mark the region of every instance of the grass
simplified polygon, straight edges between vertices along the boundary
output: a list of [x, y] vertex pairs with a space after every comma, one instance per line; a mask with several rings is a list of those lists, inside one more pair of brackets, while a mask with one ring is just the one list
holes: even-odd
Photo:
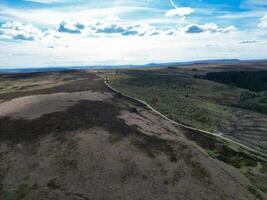
[[[221, 84], [206, 80], [196, 79], [191, 76], [169, 75], [141, 73], [137, 73], [112, 75], [109, 76], [109, 84], [120, 91], [131, 96], [144, 100], [163, 114], [177, 122], [197, 128], [215, 133], [231, 133], [235, 137], [244, 142], [251, 145], [260, 150], [267, 153], [267, 149], [262, 141], [265, 138], [257, 138], [258, 142], [251, 144], [250, 135], [251, 133], [248, 128], [249, 124], [253, 124], [249, 128], [254, 129], [254, 138], [264, 136], [262, 133], [267, 130], [267, 117], [259, 113], [243, 109], [242, 105], [246, 104], [245, 108], [253, 104], [244, 103], [246, 90], [241, 89], [231, 86]], [[258, 109], [264, 109], [261, 105]]]
[[[187, 146], [181, 143], [175, 143], [171, 141], [167, 141], [163, 139], [153, 136], [140, 135], [132, 140], [133, 144], [137, 146], [137, 147], [145, 152], [147, 156], [153, 159], [159, 154], [165, 154], [171, 162], [176, 163], [178, 160], [183, 159], [187, 165], [191, 170], [191, 172], [192, 176], [197, 178], [197, 179], [201, 181], [205, 180], [209, 180], [210, 176], [209, 172], [203, 167], [201, 163], [193, 159], [193, 157], [191, 153], [187, 151]], [[174, 175], [178, 177], [178, 174]]]
[[61, 189], [60, 188], [60, 186], [57, 182], [55, 178], [54, 179], [50, 179], [48, 183], [47, 182], [47, 187], [51, 190]]
[[187, 130], [185, 128], [185, 136], [189, 139], [196, 142], [198, 145], [207, 150], [208, 154], [213, 158], [217, 159], [224, 162], [237, 168], [248, 167], [256, 167], [258, 164], [258, 159], [244, 151], [226, 142], [221, 139], [217, 138], [214, 136], [209, 135], [195, 131]]
[[240, 96], [239, 101], [234, 104], [233, 105], [233, 106], [242, 108], [247, 109], [264, 114], [267, 114], [267, 92], [259, 92], [243, 91]]
[[209, 181], [210, 176], [211, 177], [208, 171], [204, 168], [200, 162], [192, 160], [193, 159], [187, 159], [186, 162], [187, 165], [190, 166], [191, 170], [192, 170], [191, 175], [195, 177], [201, 181], [201, 180], [205, 180]]
[[140, 135], [138, 138], [134, 138], [132, 141], [135, 146], [142, 150], [152, 159], [156, 157], [156, 155], [163, 153], [168, 157], [171, 162], [176, 162], [178, 158], [176, 153], [172, 146], [171, 142], [167, 141], [157, 137], [153, 136]]
[[[10, 189], [6, 190], [3, 185], [2, 180], [3, 182], [3, 176], [0, 176], [0, 199], [7, 200], [20, 200], [24, 198], [31, 190], [35, 190], [39, 188], [39, 185], [36, 183], [32, 185], [31, 186], [25, 183], [20, 184], [17, 188], [13, 189]], [[26, 178], [25, 176], [24, 181], [29, 178], [27, 177]]]
[[196, 80], [192, 78], [177, 77], [171, 76], [150, 75], [146, 74], [147, 75], [127, 75], [111, 79], [110, 84], [124, 93], [132, 95], [135, 97], [140, 98], [146, 101], [161, 112], [165, 114], [176, 121], [202, 129], [215, 132], [218, 131], [219, 123], [224, 116], [229, 114], [224, 110], [224, 106], [216, 103], [218, 102], [231, 103], [235, 102], [238, 98], [240, 91], [236, 89], [233, 89], [227, 86], [223, 86], [219, 84], [212, 84], [208, 81], [202, 80]]
[[267, 194], [267, 173], [266, 171], [267, 165], [266, 161], [265, 163], [260, 163], [257, 167], [251, 168], [244, 168], [241, 170], [243, 174], [244, 174], [251, 180], [252, 186], [258, 191], [262, 193], [260, 194]]
[[123, 164], [123, 169], [121, 171], [121, 178], [123, 182], [125, 182], [129, 181], [129, 179], [136, 177], [138, 174], [138, 168], [136, 163], [127, 158], [123, 158], [121, 161]]
[[[182, 123], [192, 124], [197, 127], [203, 127], [208, 130], [215, 131], [219, 130], [222, 123], [228, 124], [226, 119], [231, 113], [226, 109], [226, 104], [230, 104], [239, 100], [240, 90], [235, 88], [229, 87], [203, 80], [196, 80], [192, 78], [184, 77], [180, 78], [167, 76], [162, 78], [158, 75], [146, 75], [145, 78], [132, 75], [126, 77], [124, 75], [111, 81], [112, 84], [120, 89], [124, 92], [145, 100], [165, 114], [174, 119], [183, 121]], [[83, 129], [89, 129], [97, 126], [102, 127], [108, 130], [113, 134], [113, 138], [109, 141], [114, 144], [119, 141], [122, 136], [138, 132], [136, 128], [126, 125], [124, 121], [113, 116], [119, 115], [121, 108], [109, 102], [82, 101], [63, 112], [52, 113], [31, 121], [6, 118], [0, 119], [0, 126], [3, 131], [0, 130], [0, 141], [10, 141], [14, 143], [25, 142], [31, 142], [46, 134], [54, 133], [59, 136], [68, 132]], [[253, 156], [235, 148], [229, 147], [229, 144], [223, 142], [209, 135], [203, 135], [192, 132], [187, 132], [186, 136], [208, 151], [211, 157], [222, 161], [237, 168], [249, 178], [253, 186], [247, 189], [256, 196], [266, 191], [266, 165]], [[192, 176], [202, 180], [210, 176], [201, 163], [191, 159], [189, 155], [185, 153], [186, 149], [182, 144], [175, 145], [168, 141], [155, 137], [148, 136], [141, 134], [134, 138], [133, 143], [152, 159], [160, 154], [164, 154], [171, 162], [176, 163], [181, 158], [180, 154], [184, 156], [182, 158], [191, 169]], [[24, 197], [30, 189], [36, 188], [23, 184], [13, 191], [3, 192], [7, 197], [15, 199]], [[65, 169], [76, 169], [77, 165], [77, 161], [73, 159], [66, 159], [63, 157], [62, 163]], [[50, 190], [55, 190], [60, 189], [60, 185], [56, 179], [52, 179], [48, 181], [47, 186]], [[135, 175], [135, 167], [134, 163], [129, 163], [129, 168], [126, 168], [125, 177]], [[29, 146], [28, 151], [34, 154], [38, 151], [39, 145], [34, 146]], [[182, 175], [177, 172], [177, 179]]]
[[216, 148], [212, 151], [213, 150], [208, 151], [213, 153], [209, 153], [211, 156], [212, 157], [229, 164], [237, 168], [248, 167], [256, 167], [257, 165], [257, 160], [252, 157], [246, 155], [248, 154], [240, 152], [239, 152], [229, 148], [227, 146], [223, 145], [221, 146], [216, 146]]
[[65, 169], [69, 170], [76, 169], [77, 169], [77, 160], [69, 159], [64, 159], [62, 162], [65, 167]]
[[[186, 77], [151, 74], [145, 74], [140, 73], [136, 74], [121, 74], [109, 77], [109, 82], [113, 87], [126, 94], [143, 100], [147, 102], [153, 107], [170, 118], [181, 123], [186, 124], [201, 129], [213, 132], [227, 131], [233, 119], [233, 104], [240, 103], [240, 97], [244, 90], [234, 87], [211, 82], [211, 81], [195, 79], [191, 77]], [[195, 131], [184, 129], [185, 135], [187, 138], [195, 142], [200, 146], [207, 151], [208, 155], [213, 158], [228, 164], [240, 170], [251, 182], [251, 187], [247, 189], [254, 195], [256, 199], [261, 199], [262, 194], [267, 193], [266, 187], [267, 183], [266, 162], [253, 153], [248, 152], [233, 144], [216, 137]], [[167, 145], [157, 141], [154, 143], [150, 141], [149, 143], [138, 143], [151, 158], [156, 154], [158, 150], [165, 153], [171, 157], [173, 150]], [[189, 159], [186, 163], [192, 168], [192, 175], [201, 179], [210, 176], [200, 164]], [[237, 115], [235, 120], [237, 124], [241, 122], [241, 117]], [[262, 115], [253, 114], [254, 118], [264, 119]], [[267, 128], [265, 123], [261, 128], [261, 132]], [[245, 125], [250, 122], [251, 118], [246, 121], [242, 121]], [[254, 122], [253, 126], [260, 125]], [[250, 115], [249, 111], [241, 111], [246, 112]]]
[[0, 197], [5, 200], [19, 200], [23, 199], [30, 190], [30, 187], [26, 184], [22, 184], [18, 186], [19, 187], [14, 190], [5, 191], [1, 191], [0, 193]]
[[258, 200], [263, 200], [266, 199], [262, 196], [261, 192], [258, 191], [255, 187], [251, 186], [249, 186], [248, 189], [249, 192], [254, 195], [255, 199]]

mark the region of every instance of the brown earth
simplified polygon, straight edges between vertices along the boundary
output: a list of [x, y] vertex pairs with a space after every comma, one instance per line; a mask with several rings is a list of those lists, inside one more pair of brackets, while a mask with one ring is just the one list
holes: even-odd
[[254, 193], [248, 190], [251, 184], [249, 179], [241, 174], [239, 170], [226, 163], [210, 157], [204, 149], [203, 143], [194, 142], [194, 133], [175, 126], [139, 104], [114, 93], [104, 85], [103, 81], [95, 75], [85, 72], [67, 72], [68, 76], [74, 78], [63, 83], [51, 84], [43, 88], [37, 83], [43, 81], [48, 76], [59, 80], [67, 74], [51, 72], [42, 74], [5, 75], [4, 79], [30, 79], [34, 78], [36, 86], [23, 88], [18, 91], [7, 91], [0, 94], [0, 133], [0, 199], [21, 199], [30, 200], [35, 199], [94, 200], [113, 199], [152, 200], [177, 199], [181, 200], [200, 199], [241, 199], [255, 199]]

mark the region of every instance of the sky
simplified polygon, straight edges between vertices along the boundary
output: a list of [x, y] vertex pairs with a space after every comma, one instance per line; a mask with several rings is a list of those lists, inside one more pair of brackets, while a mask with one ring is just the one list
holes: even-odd
[[103, 1], [97, 0], [0, 0], [0, 68], [14, 68], [60, 66], [120, 65], [133, 64], [160, 63], [212, 59], [241, 59], [245, 60], [258, 59], [267, 59], [267, 0], [141, 0], [107, 0]]

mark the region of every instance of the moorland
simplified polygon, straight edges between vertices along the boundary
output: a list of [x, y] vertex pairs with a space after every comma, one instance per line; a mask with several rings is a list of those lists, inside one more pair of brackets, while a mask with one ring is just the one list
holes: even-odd
[[[221, 84], [193, 77], [195, 69], [183, 69], [189, 73], [176, 74], [180, 69], [164, 69], [109, 71], [72, 71], [2, 74], [0, 76], [0, 199], [9, 200], [55, 199], [74, 200], [123, 199], [127, 200], [174, 199], [194, 200], [201, 199], [265, 199], [267, 191], [267, 168], [266, 157], [257, 151], [251, 151], [227, 140], [195, 130], [176, 125], [149, 109], [145, 105], [108, 88], [104, 81], [107, 75], [108, 83], [125, 93], [145, 99], [158, 110], [178, 121], [185, 119], [188, 124], [209, 130], [218, 130], [218, 125], [211, 120], [216, 109], [223, 113], [221, 120], [235, 109], [241, 109], [218, 102], [232, 103], [238, 100], [240, 94], [244, 89]], [[245, 113], [251, 112], [258, 132], [254, 138], [241, 140], [254, 147], [256, 142], [261, 150], [265, 147], [263, 140], [266, 135], [258, 131], [265, 130], [265, 114], [242, 108]], [[201, 115], [188, 107], [188, 103], [207, 112], [205, 106], [209, 107], [208, 115], [202, 119]], [[186, 116], [183, 109], [188, 109], [190, 117]], [[178, 115], [178, 105], [184, 103]], [[220, 91], [223, 91], [231, 97], [226, 98]], [[193, 96], [192, 90], [200, 90]], [[166, 95], [172, 95], [171, 100]], [[202, 83], [202, 87], [195, 88]], [[196, 118], [188, 121], [192, 116]], [[247, 135], [254, 133], [247, 131]], [[172, 115], [168, 114], [173, 109]], [[248, 123], [252, 119], [246, 119]]]

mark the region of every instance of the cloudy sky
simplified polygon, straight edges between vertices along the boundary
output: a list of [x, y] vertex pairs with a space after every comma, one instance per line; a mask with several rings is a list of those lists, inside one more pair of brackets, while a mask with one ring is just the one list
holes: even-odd
[[128, 64], [141, 64], [153, 62], [166, 62], [211, 59], [236, 58], [243, 59], [258, 59], [267, 58], [267, 0], [140, 0], [107, 0], [103, 1], [97, 0], [0, 0], [0, 67], [28, 67], [61, 66], [107, 65]]

